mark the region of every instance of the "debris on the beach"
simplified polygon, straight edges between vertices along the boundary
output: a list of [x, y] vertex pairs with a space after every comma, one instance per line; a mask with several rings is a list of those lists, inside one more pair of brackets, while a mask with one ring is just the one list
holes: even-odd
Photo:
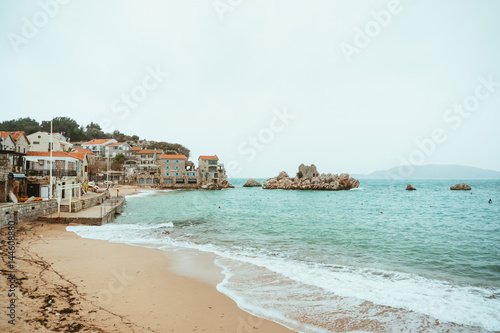
[[27, 277], [32, 276], [32, 274], [26, 274]]
[[31, 229], [26, 229], [26, 231], [31, 231]]
[[40, 238], [43, 238], [43, 235], [39, 235]]

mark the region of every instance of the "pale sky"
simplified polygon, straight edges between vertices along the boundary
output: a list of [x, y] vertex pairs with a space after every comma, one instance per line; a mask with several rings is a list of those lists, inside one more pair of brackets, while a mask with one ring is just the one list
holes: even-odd
[[[271, 0], [150, 0], [122, 1], [72, 0], [4, 1], [0, 3], [0, 120], [30, 116], [40, 121], [59, 116], [68, 116], [85, 125], [92, 121], [146, 139], [181, 143], [191, 149], [193, 161], [200, 155], [217, 154], [226, 165], [231, 162], [229, 177], [271, 177], [284, 170], [294, 176], [300, 163], [314, 163], [320, 172], [368, 173], [405, 163], [422, 164], [458, 164], [500, 170], [500, 1], [422, 0], [381, 1]], [[426, 142], [420, 149], [416, 142]]]

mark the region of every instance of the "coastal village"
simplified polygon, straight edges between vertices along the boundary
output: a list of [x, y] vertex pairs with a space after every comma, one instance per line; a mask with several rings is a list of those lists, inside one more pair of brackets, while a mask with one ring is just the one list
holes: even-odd
[[[49, 197], [50, 190], [54, 193], [57, 189], [57, 184], [81, 184], [82, 191], [86, 192], [96, 181], [109, 181], [116, 184], [145, 185], [161, 188], [190, 188], [217, 189], [230, 187], [226, 172], [217, 155], [208, 155], [198, 156], [198, 167], [185, 155], [165, 152], [157, 149], [144, 149], [140, 146], [133, 146], [126, 142], [118, 142], [114, 139], [95, 139], [85, 142], [71, 142], [60, 133], [37, 132], [27, 136], [22, 132], [0, 132], [1, 137], [0, 144], [1, 161], [0, 202], [19, 201], [32, 197], [45, 199]], [[91, 166], [103, 162], [108, 165], [119, 153], [124, 155], [123, 170], [119, 171], [105, 168], [92, 172]], [[51, 190], [49, 181], [51, 168], [53, 180]], [[77, 195], [76, 188], [73, 195]]]
[[[70, 201], [70, 212], [72, 198], [79, 198], [83, 195], [106, 192], [109, 199], [109, 188], [118, 184], [161, 189], [196, 189], [215, 190], [231, 187], [224, 166], [217, 155], [203, 155], [198, 157], [196, 164], [185, 155], [175, 151], [167, 151], [159, 149], [147, 149], [148, 142], [120, 142], [113, 138], [97, 139], [86, 141], [72, 142], [62, 133], [52, 133], [40, 131], [27, 135], [24, 131], [0, 131], [0, 204], [7, 214], [10, 208], [4, 204], [40, 203], [54, 199]], [[39, 214], [53, 212], [54, 208], [44, 210], [44, 206], [31, 208]], [[122, 163], [117, 163], [118, 158]], [[2, 223], [6, 220], [2, 217]]]

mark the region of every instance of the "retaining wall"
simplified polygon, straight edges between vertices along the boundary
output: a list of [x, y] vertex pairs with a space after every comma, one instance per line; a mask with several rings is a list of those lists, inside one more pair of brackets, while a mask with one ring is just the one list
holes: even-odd
[[25, 221], [36, 220], [38, 216], [51, 214], [57, 211], [57, 201], [54, 199], [50, 200], [26, 203], [14, 203], [0, 206], [0, 229], [6, 226], [9, 220], [20, 221]]

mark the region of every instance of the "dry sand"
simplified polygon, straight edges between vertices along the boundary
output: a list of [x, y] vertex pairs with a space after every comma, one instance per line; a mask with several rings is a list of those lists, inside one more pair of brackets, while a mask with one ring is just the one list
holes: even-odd
[[3, 243], [0, 264], [0, 303], [3, 309], [0, 319], [0, 332], [167, 332], [289, 332], [291, 331], [273, 322], [252, 316], [238, 308], [235, 302], [217, 291], [213, 285], [186, 277], [176, 275], [168, 271], [169, 262], [165, 254], [161, 251], [102, 241], [85, 239], [65, 230], [66, 225], [57, 225], [20, 223], [17, 228], [16, 268], [17, 274], [16, 326], [9, 325], [6, 307], [9, 303], [6, 247], [7, 229], [2, 230], [0, 239]]

